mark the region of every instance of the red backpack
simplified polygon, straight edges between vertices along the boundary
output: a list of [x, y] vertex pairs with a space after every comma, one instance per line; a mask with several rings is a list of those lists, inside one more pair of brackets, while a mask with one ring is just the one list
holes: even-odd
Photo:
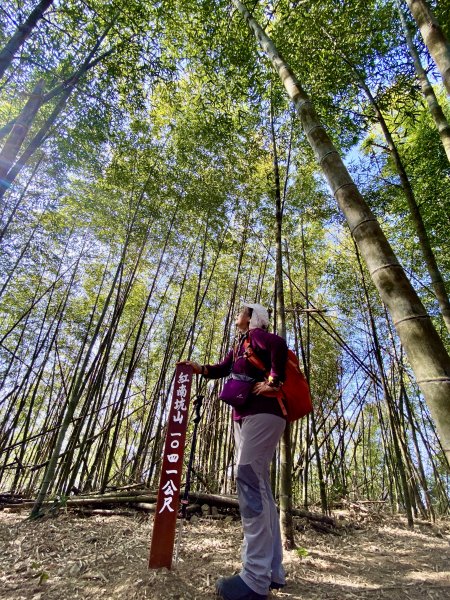
[[[300, 368], [298, 358], [292, 350], [288, 349], [287, 358], [285, 368], [285, 379], [281, 389], [273, 394], [278, 400], [283, 414], [289, 423], [301, 418], [313, 411], [312, 403], [308, 383]], [[250, 344], [250, 339], [245, 339], [244, 344], [245, 354], [247, 358], [253, 365], [262, 370], [268, 375], [267, 370], [264, 364]]]

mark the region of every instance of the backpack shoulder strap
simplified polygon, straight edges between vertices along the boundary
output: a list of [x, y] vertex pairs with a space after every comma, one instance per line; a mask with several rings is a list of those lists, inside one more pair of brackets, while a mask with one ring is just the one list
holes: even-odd
[[251, 344], [250, 331], [248, 337], [244, 341], [244, 354], [251, 364], [266, 373], [267, 369], [263, 362], [257, 355], [254, 349]]
[[[251, 345], [250, 335], [244, 342], [245, 355], [249, 361], [255, 366], [264, 372], [265, 375], [268, 376], [269, 372], [261, 359], [257, 355]], [[283, 397], [282, 390], [280, 389], [274, 393], [274, 397], [276, 397], [281, 409], [284, 418], [287, 418], [288, 415]]]

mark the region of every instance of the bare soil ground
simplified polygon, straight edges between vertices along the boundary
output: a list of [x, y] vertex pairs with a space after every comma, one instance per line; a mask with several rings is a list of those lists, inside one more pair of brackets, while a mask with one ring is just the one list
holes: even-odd
[[[240, 567], [241, 527], [239, 521], [210, 520], [206, 517], [184, 526], [179, 563], [174, 570], [147, 570], [147, 556], [153, 518], [141, 514], [85, 517], [69, 512], [54, 518], [32, 522], [26, 520], [27, 512], [11, 513], [4, 511], [0, 513], [0, 598], [15, 600], [53, 600], [70, 598], [120, 600], [154, 599], [203, 600], [214, 598], [214, 582], [220, 576], [230, 575]], [[298, 522], [297, 542], [304, 556], [295, 551], [286, 552], [285, 561], [289, 585], [273, 597], [289, 600], [338, 600], [350, 598], [407, 600], [450, 599], [450, 524], [442, 521], [434, 525], [418, 524], [413, 531], [407, 530], [404, 519], [383, 515], [371, 515], [363, 518], [341, 513], [335, 534], [320, 533], [311, 529], [305, 521]]]

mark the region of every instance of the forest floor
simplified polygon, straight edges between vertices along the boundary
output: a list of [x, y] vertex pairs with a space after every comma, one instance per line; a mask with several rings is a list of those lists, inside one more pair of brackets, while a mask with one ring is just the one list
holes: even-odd
[[[15, 600], [52, 600], [70, 598], [118, 600], [147, 599], [200, 600], [213, 599], [215, 579], [238, 571], [241, 539], [241, 526], [238, 520], [212, 520], [202, 517], [184, 526], [180, 555], [177, 567], [171, 571], [164, 569], [153, 571], [147, 569], [148, 548], [153, 519], [141, 513], [105, 516], [101, 515], [81, 516], [73, 512], [61, 512], [58, 517], [29, 522], [25, 511], [17, 513], [0, 510], [0, 598]], [[450, 598], [450, 522], [442, 521], [433, 525], [422, 523], [416, 525], [413, 531], [408, 530], [404, 519], [381, 514], [356, 515], [342, 512], [335, 515], [338, 525], [333, 534], [314, 531], [305, 520], [297, 520], [297, 543], [301, 551], [285, 552], [287, 587], [272, 596], [281, 600], [364, 599], [422, 600]]]

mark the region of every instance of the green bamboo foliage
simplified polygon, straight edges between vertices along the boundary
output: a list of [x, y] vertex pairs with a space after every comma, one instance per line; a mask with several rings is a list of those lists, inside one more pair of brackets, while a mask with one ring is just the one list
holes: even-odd
[[270, 58], [298, 112], [304, 131], [334, 195], [349, 224], [350, 230], [367, 264], [373, 280], [392, 318], [435, 421], [448, 458], [450, 458], [450, 359], [422, 304], [397, 260], [376, 219], [360, 194], [345, 166], [320, 122], [308, 97], [270, 39], [239, 0], [232, 1], [239, 10], [257, 39]]
[[[220, 2], [212, 14], [207, 5], [172, 1], [163, 8], [132, 0], [117, 14], [102, 3], [57, 5], [34, 29], [16, 56], [17, 69], [8, 69], [0, 87], [0, 153], [9, 157], [8, 170], [21, 167], [3, 197], [0, 237], [0, 490], [37, 499], [35, 514], [45, 510], [46, 499], [61, 503], [68, 495], [106, 491], [130, 485], [157, 487], [175, 361], [188, 356], [204, 364], [219, 361], [234, 343], [234, 315], [243, 299], [259, 301], [272, 309], [272, 328], [283, 334], [299, 356], [311, 385], [315, 414], [293, 425], [288, 439], [293, 462], [277, 459], [272, 479], [281, 504], [287, 489], [294, 505], [327, 511], [345, 501], [370, 500], [411, 515], [429, 518], [448, 512], [448, 463], [430, 413], [445, 405], [441, 395], [427, 406], [414, 380], [401, 343], [371, 281], [370, 269], [396, 319], [425, 314], [411, 294], [371, 215], [340, 165], [335, 175], [336, 155], [300, 91], [300, 111], [368, 265], [359, 264], [349, 231], [320, 177], [311, 152], [278, 81], [266, 87], [266, 75], [255, 60], [241, 21], [229, 18], [229, 6]], [[222, 381], [206, 382], [199, 377], [192, 392], [206, 395], [194, 466], [194, 489], [210, 493], [235, 494], [234, 452], [230, 410], [218, 400]], [[400, 150], [416, 189], [434, 200], [422, 205], [425, 227], [435, 247], [445, 281], [448, 270], [445, 248], [445, 155], [439, 148], [432, 157], [413, 162], [423, 137], [431, 131], [428, 118], [421, 121], [417, 139], [405, 138]], [[395, 179], [388, 159], [376, 182], [380, 204], [373, 203], [394, 235], [394, 244], [417, 278], [426, 277], [415, 240], [384, 197], [397, 202]], [[14, 131], [33, 86], [43, 77], [46, 91], [27, 132]], [[417, 352], [413, 335], [420, 334], [424, 353], [436, 339], [421, 335], [428, 326], [425, 317], [398, 325], [408, 351]], [[411, 135], [414, 117], [381, 97], [388, 126], [397, 114]], [[337, 78], [325, 86], [340, 110], [348, 85]], [[435, 345], [420, 373], [435, 377], [440, 346]], [[429, 306], [436, 304], [429, 286], [419, 289]], [[27, 54], [29, 48], [46, 64], [45, 73]], [[15, 29], [10, 25], [0, 32], [5, 44]], [[432, 165], [432, 186], [425, 172]], [[418, 106], [414, 95], [405, 106]], [[339, 143], [342, 132], [332, 131]], [[287, 76], [286, 65], [276, 61]]]

